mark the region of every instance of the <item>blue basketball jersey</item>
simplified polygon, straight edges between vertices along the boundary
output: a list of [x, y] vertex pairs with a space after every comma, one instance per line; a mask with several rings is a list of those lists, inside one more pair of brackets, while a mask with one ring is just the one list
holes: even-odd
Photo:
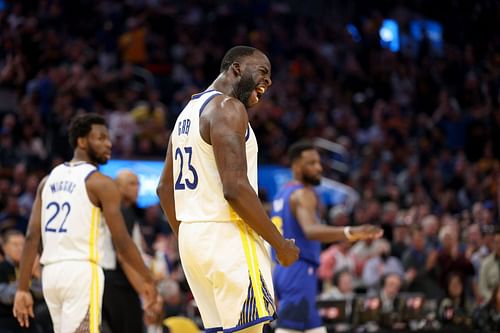
[[[273, 201], [271, 218], [273, 222], [286, 239], [295, 239], [295, 244], [300, 250], [300, 255], [299, 259], [306, 261], [316, 266], [319, 266], [319, 259], [321, 248], [321, 243], [317, 241], [308, 240], [304, 234], [301, 226], [293, 214], [290, 203], [290, 197], [295, 191], [304, 188], [302, 184], [295, 182], [289, 182], [278, 192]], [[273, 250], [273, 258], [275, 258], [275, 254]]]

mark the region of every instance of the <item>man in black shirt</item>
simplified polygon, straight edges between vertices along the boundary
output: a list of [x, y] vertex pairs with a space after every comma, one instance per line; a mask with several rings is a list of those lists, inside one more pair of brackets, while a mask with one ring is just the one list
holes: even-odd
[[[105, 278], [105, 283], [103, 299], [103, 320], [108, 326], [112, 333], [139, 333], [144, 331], [143, 317], [143, 313], [139, 296], [128, 280], [119, 262], [117, 260], [117, 267], [113, 270], [104, 270]], [[116, 182], [121, 193], [121, 209], [128, 232], [134, 240], [134, 228], [138, 228], [136, 210], [136, 203], [138, 195], [139, 185], [138, 177], [129, 170], [121, 170], [116, 177]]]

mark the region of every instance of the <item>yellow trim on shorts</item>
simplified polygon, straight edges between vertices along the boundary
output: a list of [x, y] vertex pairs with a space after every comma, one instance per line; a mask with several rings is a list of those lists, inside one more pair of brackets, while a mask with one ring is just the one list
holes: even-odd
[[270, 315], [265, 306], [264, 301], [264, 297], [262, 289], [262, 285], [260, 277], [260, 273], [255, 241], [253, 231], [248, 225], [240, 219], [237, 222], [239, 229], [243, 247], [247, 263], [251, 281], [259, 319]]
[[100, 209], [94, 206], [92, 209], [90, 230], [89, 253], [90, 251], [91, 274], [90, 300], [89, 311], [89, 325], [90, 333], [99, 333], [99, 320], [100, 316], [99, 293], [99, 284], [98, 265], [97, 267], [98, 259], [97, 243], [98, 233], [98, 226], [100, 219]]

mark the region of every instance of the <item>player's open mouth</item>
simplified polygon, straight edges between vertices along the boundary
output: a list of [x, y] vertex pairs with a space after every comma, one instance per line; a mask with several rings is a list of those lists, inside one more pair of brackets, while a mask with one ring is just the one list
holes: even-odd
[[261, 86], [259, 86], [255, 89], [257, 98], [259, 101], [260, 99], [265, 92], [266, 90], [266, 88]]

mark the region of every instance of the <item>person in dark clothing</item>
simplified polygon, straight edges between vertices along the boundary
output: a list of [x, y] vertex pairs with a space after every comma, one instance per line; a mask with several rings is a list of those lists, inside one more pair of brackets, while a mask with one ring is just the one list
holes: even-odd
[[[29, 332], [36, 333], [40, 332], [34, 322], [29, 328], [21, 328], [12, 313], [12, 308], [17, 285], [17, 279], [19, 264], [24, 243], [24, 236], [20, 231], [14, 230], [10, 230], [5, 232], [2, 238], [2, 248], [5, 254], [5, 259], [0, 264], [0, 332], [5, 333]], [[36, 300], [43, 302], [39, 271], [34, 269], [34, 275], [39, 277], [32, 280], [31, 288], [31, 292]], [[41, 318], [36, 317], [37, 321]]]
[[476, 309], [473, 317], [474, 321], [474, 325], [475, 329], [474, 332], [479, 333], [491, 333], [500, 331], [500, 284], [497, 284], [493, 291], [493, 292], [489, 301], [483, 305]]
[[[144, 331], [143, 317], [143, 313], [139, 296], [128, 280], [118, 261], [116, 269], [104, 269], [105, 283], [103, 299], [103, 320], [112, 333], [139, 333]], [[121, 170], [116, 177], [116, 182], [121, 194], [121, 209], [127, 229], [133, 240], [136, 240], [138, 231], [136, 208], [136, 203], [138, 195], [139, 183], [138, 178], [135, 174], [128, 170]]]

